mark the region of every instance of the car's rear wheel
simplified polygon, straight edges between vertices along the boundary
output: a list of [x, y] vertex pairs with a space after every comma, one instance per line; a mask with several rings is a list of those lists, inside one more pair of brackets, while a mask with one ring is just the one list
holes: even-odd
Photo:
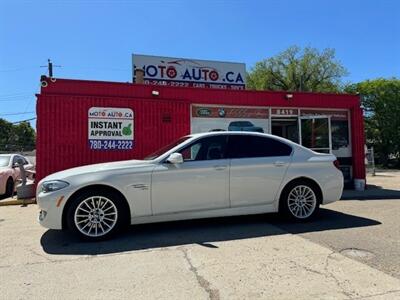
[[116, 233], [124, 223], [124, 218], [122, 201], [116, 193], [105, 191], [100, 192], [87, 192], [71, 200], [74, 202], [68, 207], [67, 217], [68, 227], [82, 238], [86, 240], [92, 240], [92, 241], [105, 239], [110, 237]]
[[6, 183], [6, 187], [5, 196], [7, 197], [11, 197], [14, 193], [14, 182], [12, 178], [11, 177], [9, 178], [8, 179]]
[[293, 220], [302, 221], [307, 221], [315, 217], [319, 210], [319, 206], [320, 202], [318, 190], [315, 185], [308, 182], [302, 181], [298, 181], [290, 184], [285, 188], [282, 194], [280, 205], [280, 211], [286, 216]]

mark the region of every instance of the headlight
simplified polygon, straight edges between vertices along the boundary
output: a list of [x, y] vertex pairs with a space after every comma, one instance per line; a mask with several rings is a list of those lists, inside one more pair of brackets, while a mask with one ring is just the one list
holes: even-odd
[[48, 192], [56, 191], [64, 188], [68, 186], [70, 184], [66, 182], [61, 180], [52, 180], [48, 181], [42, 182], [41, 191], [45, 193]]

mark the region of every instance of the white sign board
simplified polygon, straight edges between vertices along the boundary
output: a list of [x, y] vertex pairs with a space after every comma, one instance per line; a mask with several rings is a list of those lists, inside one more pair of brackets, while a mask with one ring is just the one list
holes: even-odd
[[189, 87], [217, 88], [226, 89], [238, 89], [240, 90], [245, 88], [245, 80], [246, 76], [244, 63], [239, 63], [212, 61], [193, 59], [140, 55], [132, 54], [133, 72], [133, 82], [135, 82], [135, 69], [138, 68], [144, 70], [144, 78], [145, 84], [178, 86]]
[[99, 150], [129, 150], [133, 148], [134, 138], [134, 113], [131, 109], [127, 108], [97, 107], [91, 107], [88, 112], [88, 137], [90, 149]]

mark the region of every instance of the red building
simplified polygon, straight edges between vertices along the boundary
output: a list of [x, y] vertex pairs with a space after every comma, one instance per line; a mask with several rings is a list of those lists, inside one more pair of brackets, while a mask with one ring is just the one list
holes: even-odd
[[275, 134], [290, 139], [316, 151], [334, 153], [338, 158], [347, 183], [351, 183], [353, 179], [365, 180], [363, 115], [358, 95], [337, 94], [272, 92], [264, 91], [208, 89], [148, 85], [124, 83], [58, 79], [47, 79], [42, 80], [41, 92], [37, 96], [37, 174], [38, 180], [56, 171], [82, 165], [128, 159], [139, 159], [180, 137], [195, 132], [202, 132], [214, 130], [252, 130]]

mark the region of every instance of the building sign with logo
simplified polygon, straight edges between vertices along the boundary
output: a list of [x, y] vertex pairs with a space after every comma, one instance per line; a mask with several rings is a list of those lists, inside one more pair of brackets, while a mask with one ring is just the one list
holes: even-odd
[[97, 107], [91, 107], [88, 112], [88, 137], [90, 149], [99, 150], [129, 150], [133, 148], [134, 142], [134, 113], [131, 109], [127, 108]]
[[330, 116], [332, 120], [348, 120], [348, 112], [346, 111], [339, 111], [319, 110], [313, 110], [309, 109], [307, 110], [301, 110], [301, 116], [317, 116], [321, 115]]
[[145, 84], [193, 87], [231, 89], [241, 90], [245, 88], [245, 64], [241, 63], [223, 62], [181, 58], [163, 57], [132, 54], [133, 68], [133, 82], [135, 82], [135, 72], [136, 68], [144, 70], [144, 82]]
[[268, 132], [269, 108], [246, 107], [224, 106], [200, 105], [192, 105], [191, 112], [191, 132], [195, 133], [215, 131], [243, 131], [264, 132]]

